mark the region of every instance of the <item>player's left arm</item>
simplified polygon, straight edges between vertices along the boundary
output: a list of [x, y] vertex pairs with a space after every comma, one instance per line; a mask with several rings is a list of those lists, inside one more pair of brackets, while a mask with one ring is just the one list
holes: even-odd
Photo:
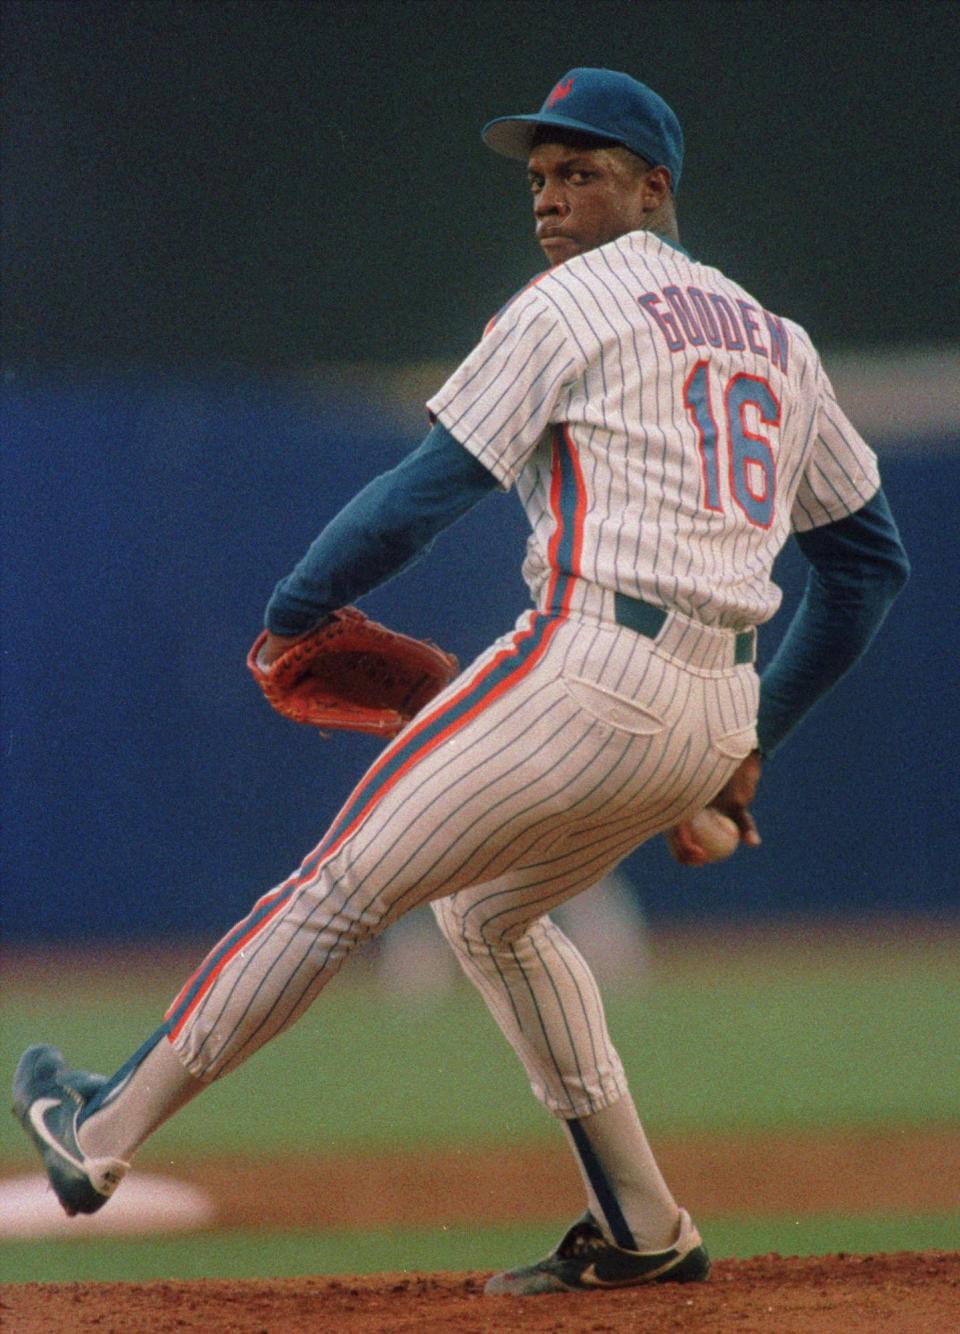
[[265, 624], [269, 633], [258, 658], [266, 667], [297, 639], [320, 623], [330, 612], [351, 603], [424, 556], [436, 536], [498, 486], [496, 479], [443, 427], [436, 424], [419, 447], [393, 469], [377, 477], [362, 490], [326, 526], [291, 573], [277, 584], [266, 611]]
[[553, 421], [554, 405], [580, 372], [580, 355], [562, 318], [534, 285], [520, 295], [426, 406], [436, 424], [418, 450], [391, 472], [375, 479], [327, 526], [292, 573], [277, 586], [267, 610], [266, 625], [269, 634], [259, 660], [265, 666], [333, 610], [345, 606], [424, 555], [434, 537], [496, 487], [507, 491]]

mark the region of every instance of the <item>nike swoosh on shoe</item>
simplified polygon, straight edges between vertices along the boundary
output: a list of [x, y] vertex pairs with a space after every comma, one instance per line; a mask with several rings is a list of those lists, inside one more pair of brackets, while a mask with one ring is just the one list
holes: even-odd
[[579, 1282], [586, 1286], [601, 1288], [615, 1288], [631, 1286], [636, 1286], [640, 1283], [655, 1279], [659, 1275], [668, 1271], [677, 1261], [677, 1253], [673, 1252], [666, 1261], [641, 1273], [636, 1273], [629, 1277], [614, 1279], [606, 1279], [597, 1274], [597, 1268], [596, 1263], [589, 1264], [579, 1276]]
[[[45, 1113], [65, 1105], [61, 1099], [41, 1097], [31, 1104], [28, 1114], [33, 1129], [46, 1145], [79, 1171], [86, 1173], [87, 1165], [83, 1159], [72, 1156], [60, 1141], [52, 1136], [45, 1123]], [[75, 1127], [72, 1135], [76, 1143]]]

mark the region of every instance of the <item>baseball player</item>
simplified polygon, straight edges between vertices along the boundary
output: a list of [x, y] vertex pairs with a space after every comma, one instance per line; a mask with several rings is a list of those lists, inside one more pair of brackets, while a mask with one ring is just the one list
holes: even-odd
[[[526, 163], [536, 234], [549, 265], [493, 319], [477, 346], [427, 404], [434, 424], [419, 450], [365, 488], [323, 531], [268, 603], [263, 670], [302, 635], [416, 558], [439, 531], [491, 491], [515, 489], [531, 523], [524, 568], [532, 609], [432, 700], [378, 755], [316, 847], [215, 946], [174, 999], [160, 1027], [111, 1079], [70, 1070], [54, 1047], [34, 1046], [23, 1055], [15, 1079], [15, 1107], [68, 1214], [103, 1206], [148, 1134], [212, 1081], [234, 1069], [306, 1011], [353, 950], [416, 905], [431, 901], [442, 931], [526, 1069], [534, 1094], [559, 1120], [582, 1175], [587, 1210], [546, 1258], [491, 1278], [488, 1293], [522, 1294], [705, 1279], [710, 1261], [694, 1222], [674, 1199], [648, 1147], [589, 967], [549, 917], [550, 909], [595, 884], [641, 842], [667, 831], [676, 857], [694, 865], [705, 858], [688, 824], [709, 803], [733, 818], [747, 847], [760, 841], [750, 810], [763, 761], [867, 646], [909, 571], [880, 483], [875, 456], [842, 413], [807, 333], [680, 246], [676, 207], [684, 144], [676, 115], [654, 91], [621, 72], [577, 67], [558, 80], [538, 112], [490, 121], [482, 135], [492, 150]], [[779, 607], [770, 567], [791, 532], [811, 564], [805, 596], [761, 684], [754, 667], [756, 628]]]

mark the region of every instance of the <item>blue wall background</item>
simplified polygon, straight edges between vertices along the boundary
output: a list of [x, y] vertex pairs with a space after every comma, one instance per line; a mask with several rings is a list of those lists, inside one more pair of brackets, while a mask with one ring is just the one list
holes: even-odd
[[[376, 402], [332, 398], [291, 368], [460, 358], [485, 318], [540, 267], [522, 168], [490, 155], [477, 133], [488, 117], [537, 106], [559, 75], [577, 64], [614, 65], [649, 81], [676, 106], [688, 145], [679, 205], [684, 243], [809, 329], [819, 347], [953, 346], [960, 310], [943, 299], [943, 254], [952, 253], [960, 187], [943, 109], [957, 104], [960, 7], [929, 0], [909, 4], [749, 0], [594, 0], [309, 0], [150, 0], [5, 0], [0, 7], [0, 110], [3, 116], [3, 545], [3, 927], [7, 940], [217, 933], [301, 859], [377, 748], [369, 737], [319, 737], [273, 716], [246, 673], [243, 660], [272, 586], [338, 505], [412, 443]], [[960, 441], [950, 450], [891, 452], [885, 475], [916, 572], [875, 650], [767, 769], [757, 807], [766, 845], [717, 869], [676, 868], [659, 842], [636, 853], [629, 864], [651, 917], [931, 911], [956, 907], [957, 618], [953, 606]], [[525, 526], [515, 499], [493, 497], [438, 543], [436, 555], [364, 604], [392, 625], [439, 639], [467, 660], [526, 605], [518, 571]], [[911, 208], [904, 240], [904, 191], [938, 206]], [[795, 597], [801, 571], [785, 558], [783, 581]], [[768, 654], [786, 621], [783, 614], [760, 642]]]
[[[325, 740], [272, 714], [245, 671], [244, 658], [272, 587], [334, 510], [374, 473], [392, 465], [412, 443], [376, 404], [334, 397], [293, 379], [213, 379], [202, 382], [154, 378], [16, 382], [6, 388], [3, 428], [3, 930], [7, 941], [205, 936], [226, 927], [312, 847], [379, 745], [371, 738], [340, 734]], [[873, 651], [767, 767], [756, 809], [765, 844], [721, 867], [690, 871], [673, 865], [659, 839], [627, 862], [651, 919], [957, 911], [960, 880], [956, 847], [959, 628], [950, 593], [956, 572], [948, 554], [960, 490], [960, 440], [883, 457], [885, 482], [913, 562], [914, 575]], [[433, 637], [467, 661], [527, 605], [518, 572], [526, 527], [516, 498], [492, 496], [441, 540], [426, 561], [364, 601], [367, 611], [408, 632]], [[778, 569], [791, 606], [803, 581], [802, 560], [788, 551]], [[768, 657], [788, 619], [784, 612], [761, 635], [761, 658]]]

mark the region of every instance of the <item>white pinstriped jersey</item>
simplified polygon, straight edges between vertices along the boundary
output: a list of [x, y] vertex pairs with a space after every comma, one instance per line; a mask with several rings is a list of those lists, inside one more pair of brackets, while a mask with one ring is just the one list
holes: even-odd
[[636, 231], [552, 269], [524, 289], [488, 327], [484, 338], [427, 405], [433, 416], [507, 488], [515, 484], [532, 526], [523, 572], [536, 602], [559, 569], [581, 591], [592, 585], [633, 596], [712, 625], [741, 628], [770, 619], [782, 598], [770, 575], [774, 559], [790, 534], [843, 518], [866, 504], [880, 485], [876, 457], [841, 411], [810, 339], [799, 325], [766, 312], [748, 293], [714, 268], [698, 263], [651, 232]]

